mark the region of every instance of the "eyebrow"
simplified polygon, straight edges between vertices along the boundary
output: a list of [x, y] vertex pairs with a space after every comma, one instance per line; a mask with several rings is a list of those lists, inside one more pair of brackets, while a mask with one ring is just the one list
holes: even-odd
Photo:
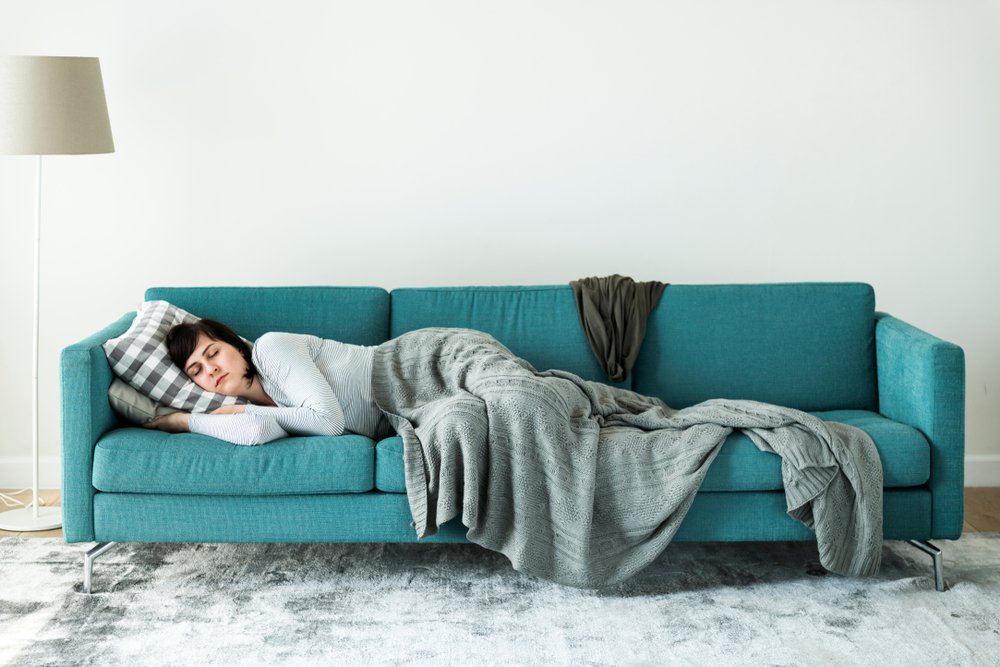
[[[190, 376], [190, 369], [197, 364], [201, 363], [200, 359], [188, 364], [189, 365], [185, 368], [185, 372]], [[201, 354], [203, 358], [206, 355], [208, 348], [217, 341], [212, 340], [203, 348]]]

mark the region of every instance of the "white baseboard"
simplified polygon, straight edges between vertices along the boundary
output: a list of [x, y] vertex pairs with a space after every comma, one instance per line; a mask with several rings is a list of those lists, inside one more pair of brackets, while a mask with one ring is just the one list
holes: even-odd
[[[1000, 455], [988, 454], [990, 455], [967, 455], [965, 462], [965, 487], [1000, 487]], [[0, 488], [9, 489], [31, 488], [32, 483], [31, 457], [0, 457]], [[41, 457], [39, 467], [40, 489], [61, 489], [61, 470], [59, 457]]]
[[[0, 457], [0, 489], [18, 490], [32, 487], [33, 483], [32, 457], [28, 456], [17, 456], [15, 457]], [[61, 465], [60, 458], [55, 456], [42, 456], [39, 460], [39, 489], [60, 489], [62, 485], [61, 476]]]
[[967, 455], [965, 462], [965, 487], [1000, 487], [1000, 455]]

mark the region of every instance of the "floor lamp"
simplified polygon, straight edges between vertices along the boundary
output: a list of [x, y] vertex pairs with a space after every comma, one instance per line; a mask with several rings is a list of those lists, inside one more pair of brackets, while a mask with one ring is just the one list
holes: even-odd
[[42, 178], [42, 156], [56, 154], [86, 154], [109, 153], [114, 151], [99, 62], [97, 58], [33, 56], [0, 57], [0, 155], [37, 155], [34, 240], [33, 409], [33, 480], [31, 504], [21, 509], [0, 513], [0, 529], [21, 532], [58, 528], [62, 523], [60, 507], [39, 507], [39, 396], [38, 392], [40, 237]]

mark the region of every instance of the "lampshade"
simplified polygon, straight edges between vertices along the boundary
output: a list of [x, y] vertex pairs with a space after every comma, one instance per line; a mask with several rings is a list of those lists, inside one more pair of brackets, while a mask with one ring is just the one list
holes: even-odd
[[98, 58], [37, 56], [0, 57], [0, 154], [17, 155], [80, 154], [112, 153], [114, 148], [107, 110], [102, 77]]

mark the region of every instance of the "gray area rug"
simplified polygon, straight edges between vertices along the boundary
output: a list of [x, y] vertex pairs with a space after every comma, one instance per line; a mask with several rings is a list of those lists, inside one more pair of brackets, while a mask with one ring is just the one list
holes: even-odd
[[672, 544], [654, 564], [623, 585], [599, 591], [578, 590], [519, 575], [502, 556], [471, 545], [134, 545], [118, 545], [96, 561], [93, 596], [81, 594], [82, 555], [91, 545], [68, 545], [57, 539], [0, 539], [0, 665], [157, 665], [496, 664], [997, 665], [1000, 655], [1000, 533], [981, 533], [942, 543], [949, 592], [934, 591], [929, 558], [906, 543], [885, 543], [881, 574], [864, 580], [822, 574], [813, 543]]

